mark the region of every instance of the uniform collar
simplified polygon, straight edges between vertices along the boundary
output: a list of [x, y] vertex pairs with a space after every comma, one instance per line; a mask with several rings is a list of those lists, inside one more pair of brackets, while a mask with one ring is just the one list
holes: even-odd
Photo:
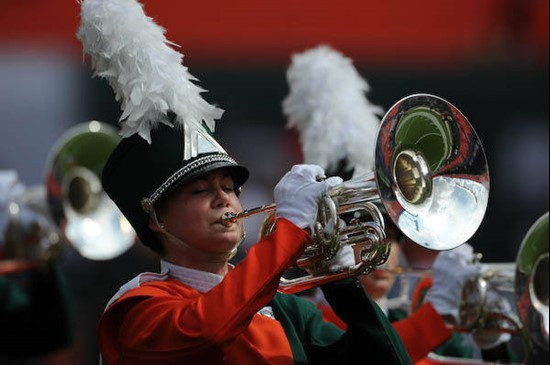
[[[201, 293], [206, 293], [221, 282], [225, 276], [216, 274], [173, 264], [163, 260], [160, 260], [161, 268], [161, 275], [166, 275], [186, 285], [191, 287]], [[276, 319], [271, 306], [265, 306], [257, 312], [259, 314], [272, 319]], [[234, 268], [233, 264], [228, 264], [230, 270]]]
[[388, 315], [388, 309], [389, 311], [388, 304], [388, 298], [385, 296], [381, 297], [381, 298], [374, 300], [375, 302], [386, 316]]
[[217, 274], [189, 268], [173, 264], [163, 260], [160, 261], [161, 267], [161, 274], [166, 274], [172, 278], [177, 280], [185, 284], [202, 293], [207, 292], [217, 285], [223, 280], [224, 276]]

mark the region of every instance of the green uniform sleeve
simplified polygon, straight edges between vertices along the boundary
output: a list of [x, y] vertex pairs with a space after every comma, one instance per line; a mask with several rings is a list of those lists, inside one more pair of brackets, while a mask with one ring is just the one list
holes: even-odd
[[401, 340], [391, 324], [375, 302], [369, 297], [355, 279], [348, 279], [326, 285], [322, 288], [325, 296], [334, 311], [348, 326], [346, 332], [340, 341], [341, 352], [341, 358], [354, 362], [366, 361], [370, 364], [412, 364]]
[[275, 317], [281, 322], [290, 344], [296, 364], [354, 364], [367, 362], [371, 364], [411, 364], [410, 360], [397, 334], [380, 309], [364, 292], [354, 280], [347, 280], [325, 286], [323, 290], [327, 299], [335, 311], [348, 325], [347, 332], [343, 331], [331, 323], [325, 322], [322, 317], [322, 312], [307, 300], [290, 295], [277, 294], [272, 304]]
[[59, 266], [54, 262], [49, 262], [43, 267], [16, 274], [18, 277], [6, 276], [0, 277], [0, 355], [19, 357], [38, 356], [71, 345], [73, 337], [75, 324], [73, 303], [68, 293], [67, 284]]

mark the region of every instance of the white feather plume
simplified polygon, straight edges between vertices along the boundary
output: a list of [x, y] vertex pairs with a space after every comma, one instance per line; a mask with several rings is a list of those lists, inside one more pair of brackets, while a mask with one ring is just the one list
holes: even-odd
[[169, 110], [176, 115], [175, 124], [190, 130], [204, 129], [203, 122], [212, 133], [215, 128], [215, 120], [222, 116], [223, 110], [209, 104], [199, 95], [205, 91], [192, 82], [196, 80], [182, 63], [183, 55], [173, 49], [170, 42], [164, 36], [165, 30], [144, 13], [142, 4], [134, 0], [83, 0], [81, 4], [81, 22], [77, 35], [84, 47], [84, 52], [90, 55], [95, 75], [106, 79], [113, 89], [123, 111], [121, 118], [121, 136], [126, 137], [137, 133], [150, 143], [150, 131], [159, 123], [171, 124], [168, 114]]
[[287, 128], [296, 128], [299, 133], [305, 163], [317, 164], [329, 171], [337, 169], [341, 160], [347, 158], [349, 168], [355, 168], [354, 176], [374, 169], [374, 145], [383, 109], [368, 102], [366, 95], [370, 88], [366, 80], [361, 77], [353, 65], [351, 60], [328, 46], [323, 45], [292, 56], [292, 61], [287, 71], [287, 79], [289, 86], [289, 94], [283, 102], [283, 111], [287, 118]]

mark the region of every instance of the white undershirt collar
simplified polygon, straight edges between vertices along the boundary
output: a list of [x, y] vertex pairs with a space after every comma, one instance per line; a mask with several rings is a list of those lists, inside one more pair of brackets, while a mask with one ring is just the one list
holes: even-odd
[[374, 300], [375, 302], [386, 316], [388, 315], [388, 298], [385, 296], [381, 297], [381, 298]]
[[[217, 285], [223, 280], [224, 276], [217, 274], [189, 268], [170, 263], [161, 259], [160, 261], [161, 265], [161, 275], [167, 275], [193, 288], [201, 293], [207, 292]], [[258, 311], [259, 314], [272, 319], [275, 319], [272, 308], [271, 306], [266, 306]], [[235, 267], [231, 264], [228, 264], [231, 270]]]
[[223, 280], [224, 276], [217, 274], [189, 268], [170, 263], [161, 259], [160, 261], [161, 267], [161, 274], [165, 274], [202, 293], [207, 292], [217, 285]]

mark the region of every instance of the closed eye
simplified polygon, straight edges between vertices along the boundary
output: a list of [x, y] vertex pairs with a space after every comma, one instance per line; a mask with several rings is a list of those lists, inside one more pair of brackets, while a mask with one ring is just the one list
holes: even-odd
[[205, 189], [193, 189], [191, 193], [195, 195], [207, 192], [209, 190]]

